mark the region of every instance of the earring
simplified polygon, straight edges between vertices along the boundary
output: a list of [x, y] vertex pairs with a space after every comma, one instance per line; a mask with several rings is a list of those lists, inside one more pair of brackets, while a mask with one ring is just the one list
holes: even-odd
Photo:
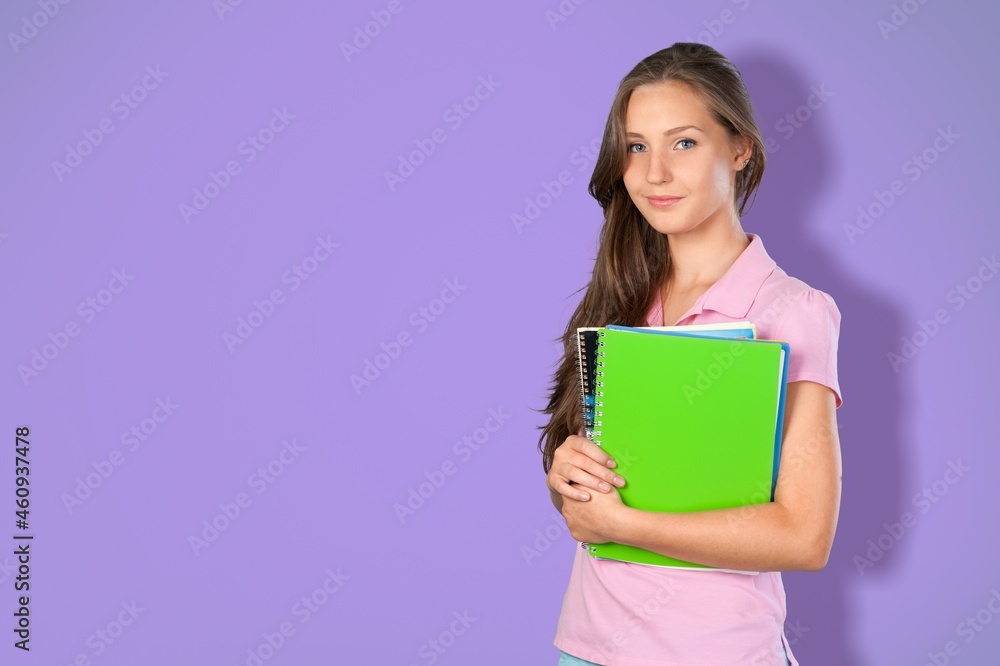
[[749, 162], [751, 160], [749, 159], [748, 159], [744, 161], [743, 166], [745, 168]]

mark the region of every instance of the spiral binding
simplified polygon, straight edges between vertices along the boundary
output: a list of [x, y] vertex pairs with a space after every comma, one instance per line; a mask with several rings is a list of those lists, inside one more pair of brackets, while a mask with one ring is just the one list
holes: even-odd
[[580, 370], [580, 388], [581, 412], [584, 421], [583, 425], [585, 435], [589, 434], [592, 426], [589, 416], [589, 412], [587, 404], [586, 390], [589, 370], [587, 360], [585, 357], [585, 337], [583, 331], [578, 330], [578, 362]]
[[[598, 349], [595, 361], [595, 366], [594, 413], [592, 429], [592, 441], [599, 446], [602, 446], [600, 441], [603, 411], [602, 391], [604, 372], [603, 349], [606, 345], [604, 341], [605, 329], [599, 329], [597, 335], [598, 339], [597, 344]], [[597, 550], [587, 542], [581, 542], [581, 548], [593, 555]]]
[[603, 380], [604, 376], [603, 368], [605, 364], [603, 360], [603, 349], [606, 345], [604, 339], [606, 331], [602, 329], [598, 331], [598, 339], [597, 344], [598, 350], [595, 365], [594, 415], [593, 424], [593, 440], [598, 446], [602, 445], [600, 441], [603, 411], [602, 412], [603, 403], [602, 399], [603, 395], [602, 388], [604, 384]]

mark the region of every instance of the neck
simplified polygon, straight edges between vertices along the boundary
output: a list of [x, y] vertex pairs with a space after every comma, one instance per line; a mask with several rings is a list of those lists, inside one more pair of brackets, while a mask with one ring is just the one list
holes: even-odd
[[697, 229], [681, 234], [668, 234], [668, 241], [671, 265], [668, 281], [672, 288], [678, 290], [693, 289], [710, 286], [720, 279], [752, 241], [742, 229], [739, 221], [735, 220], [732, 224], [708, 226], [702, 223]]

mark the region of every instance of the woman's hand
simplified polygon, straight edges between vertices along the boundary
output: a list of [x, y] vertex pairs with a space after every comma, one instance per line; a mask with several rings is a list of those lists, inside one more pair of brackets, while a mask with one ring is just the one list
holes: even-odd
[[616, 464], [611, 457], [589, 439], [576, 435], [570, 435], [554, 452], [552, 465], [546, 478], [546, 483], [550, 490], [559, 493], [566, 498], [584, 502], [590, 499], [590, 490], [597, 491], [602, 494], [609, 494], [614, 490], [614, 496], [618, 495], [617, 490], [612, 489], [612, 484], [621, 487], [625, 485], [625, 480], [611, 469]]
[[597, 544], [617, 540], [613, 535], [615, 528], [622, 523], [622, 512], [625, 508], [617, 488], [611, 487], [608, 492], [597, 492], [590, 500], [582, 501], [568, 497], [564, 498], [561, 511], [572, 537], [578, 541]]

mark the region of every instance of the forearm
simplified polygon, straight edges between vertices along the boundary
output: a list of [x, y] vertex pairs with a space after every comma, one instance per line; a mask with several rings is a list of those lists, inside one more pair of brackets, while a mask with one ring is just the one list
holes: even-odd
[[820, 549], [808, 540], [807, 535], [795, 525], [789, 512], [780, 503], [771, 502], [734, 508], [684, 513], [654, 512], [623, 507], [618, 521], [609, 529], [614, 533], [609, 540], [635, 546], [683, 560], [720, 568], [753, 571], [817, 570], [823, 566], [818, 562]]

